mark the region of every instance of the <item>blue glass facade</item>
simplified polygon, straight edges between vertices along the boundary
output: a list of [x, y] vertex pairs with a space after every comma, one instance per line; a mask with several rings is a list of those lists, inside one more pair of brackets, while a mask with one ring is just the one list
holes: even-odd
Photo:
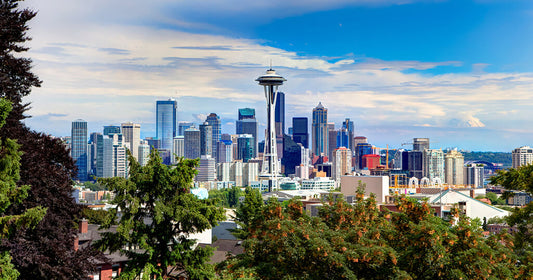
[[309, 148], [309, 143], [308, 122], [308, 118], [306, 117], [294, 117], [292, 123], [293, 136], [293, 140], [294, 142], [302, 144], [304, 148]]
[[171, 99], [167, 100], [160, 100], [156, 102], [156, 135], [157, 139], [161, 140], [161, 149], [172, 150], [173, 140], [174, 137], [177, 136], [177, 101]]
[[315, 155], [319, 155], [323, 153], [323, 154], [328, 155], [328, 133], [327, 114], [327, 110], [320, 102], [317, 107], [313, 109], [312, 138], [312, 151]]
[[77, 175], [76, 179], [80, 181], [87, 181], [88, 177], [87, 170], [88, 170], [87, 161], [87, 148], [88, 144], [87, 139], [87, 122], [83, 120], [79, 119], [72, 122], [71, 135], [71, 155], [77, 167]]
[[358, 166], [356, 167], [361, 168], [363, 165], [363, 156], [369, 154], [373, 154], [373, 152], [372, 145], [368, 143], [358, 143], [356, 147], [357, 164]]
[[217, 148], [217, 144], [221, 139], [221, 123], [220, 118], [217, 114], [213, 113], [211, 113], [211, 114], [207, 116], [206, 121], [212, 128], [212, 157], [216, 159], [217, 159], [217, 152], [218, 154]]

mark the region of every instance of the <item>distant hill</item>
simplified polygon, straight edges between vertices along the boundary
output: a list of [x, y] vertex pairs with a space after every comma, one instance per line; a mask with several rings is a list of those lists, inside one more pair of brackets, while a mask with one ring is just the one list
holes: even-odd
[[512, 166], [512, 155], [511, 153], [501, 152], [462, 152], [462, 153], [464, 157], [464, 161], [477, 161], [479, 160], [486, 161], [494, 163], [499, 163], [503, 164], [504, 169]]

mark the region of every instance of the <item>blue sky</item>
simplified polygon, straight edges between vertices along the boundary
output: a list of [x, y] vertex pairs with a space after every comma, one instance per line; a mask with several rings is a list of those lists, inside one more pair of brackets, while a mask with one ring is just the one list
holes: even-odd
[[271, 60], [275, 69], [288, 80], [282, 89], [286, 94], [288, 128], [293, 116], [311, 116], [312, 108], [321, 102], [329, 109], [329, 119], [339, 126], [346, 116], [355, 121], [356, 135], [364, 135], [375, 145], [397, 147], [415, 137], [430, 137], [433, 148], [457, 147], [468, 150], [508, 151], [521, 145], [533, 145], [533, 134], [529, 128], [533, 118], [533, 2], [524, 0], [437, 0], [379, 0], [211, 1], [95, 1], [29, 0], [24, 4], [39, 11], [31, 25], [30, 57], [34, 60], [34, 70], [44, 82], [28, 99], [32, 103], [30, 127], [58, 136], [70, 135], [70, 121], [81, 118], [89, 122], [89, 131], [101, 131], [103, 125], [132, 121], [141, 123], [143, 137], [155, 135], [155, 100], [172, 97], [178, 99], [179, 119], [198, 123], [213, 111], [222, 117], [223, 132], [234, 133], [238, 107], [254, 107], [261, 125], [265, 123], [266, 115], [262, 90], [253, 80], [263, 74]]

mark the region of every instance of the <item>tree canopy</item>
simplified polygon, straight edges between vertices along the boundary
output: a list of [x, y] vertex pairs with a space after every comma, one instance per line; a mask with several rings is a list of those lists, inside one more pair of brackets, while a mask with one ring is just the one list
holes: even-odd
[[112, 203], [117, 205], [121, 212], [119, 218], [117, 209], [111, 210], [111, 214], [101, 227], [108, 228], [113, 224], [118, 223], [117, 231], [104, 233], [103, 238], [97, 245], [103, 250], [108, 250], [112, 252], [119, 252], [129, 257], [130, 261], [124, 270], [120, 275], [119, 279], [133, 279], [142, 273], [145, 280], [154, 275], [158, 279], [167, 279], [181, 275], [187, 275], [189, 279], [203, 279], [215, 277], [213, 269], [207, 262], [211, 253], [211, 248], [195, 247], [196, 241], [190, 238], [190, 234], [204, 231], [210, 228], [225, 217], [222, 208], [215, 205], [214, 199], [200, 200], [190, 192], [198, 160], [180, 159], [176, 166], [170, 167], [164, 164], [157, 151], [153, 150], [150, 155], [150, 160], [146, 166], [142, 166], [130, 155], [129, 165], [130, 173], [129, 179], [121, 178], [108, 178], [98, 180], [116, 194]]
[[396, 206], [400, 212], [380, 211], [374, 197], [364, 199], [361, 188], [357, 194], [357, 201], [352, 205], [341, 199], [328, 199], [320, 209], [317, 217], [310, 217], [304, 209], [300, 201], [292, 200], [285, 208], [273, 198], [260, 209], [260, 213], [248, 229], [248, 236], [244, 243], [245, 253], [230, 259], [217, 266], [220, 278], [227, 279], [243, 278], [256, 279], [459, 279], [508, 279], [520, 275], [509, 234], [503, 234], [484, 238], [479, 224], [455, 212], [451, 223], [436, 217], [427, 203], [421, 203], [403, 196], [397, 197]]

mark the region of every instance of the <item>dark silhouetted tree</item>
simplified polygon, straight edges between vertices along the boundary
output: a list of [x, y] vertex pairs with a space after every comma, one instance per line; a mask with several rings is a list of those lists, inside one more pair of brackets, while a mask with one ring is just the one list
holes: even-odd
[[28, 197], [19, 204], [13, 204], [6, 210], [9, 215], [19, 215], [39, 206], [47, 209], [46, 215], [34, 229], [18, 230], [7, 239], [2, 240], [2, 248], [10, 250], [12, 260], [22, 279], [83, 279], [93, 267], [89, 260], [98, 253], [90, 249], [74, 250], [74, 243], [77, 231], [77, 221], [81, 210], [72, 197], [72, 180], [75, 168], [67, 150], [61, 141], [44, 134], [32, 131], [21, 122], [27, 116], [23, 115], [29, 106], [22, 98], [30, 94], [32, 87], [39, 87], [41, 82], [31, 71], [31, 60], [22, 56], [22, 52], [29, 50], [25, 44], [29, 39], [27, 32], [29, 28], [27, 23], [37, 14], [30, 9], [18, 7], [20, 0], [0, 0], [0, 97], [7, 99], [12, 103], [13, 108], [0, 132], [0, 138], [14, 139], [20, 145], [21, 157], [20, 178], [17, 185], [29, 185]]

